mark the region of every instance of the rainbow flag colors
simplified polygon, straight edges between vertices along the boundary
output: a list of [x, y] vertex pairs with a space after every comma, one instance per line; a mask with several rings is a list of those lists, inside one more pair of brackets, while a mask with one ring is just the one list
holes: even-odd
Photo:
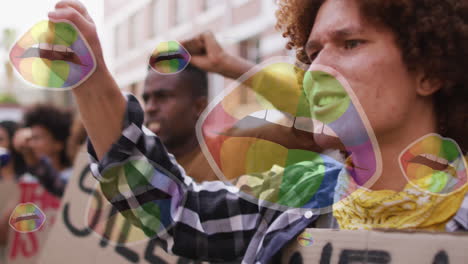
[[[305, 70], [297, 66], [293, 62], [280, 60], [266, 62], [250, 71], [240, 80], [212, 101], [199, 120], [197, 127], [198, 140], [205, 155], [219, 178], [229, 184], [233, 184], [241, 190], [240, 195], [250, 201], [279, 210], [287, 210], [293, 208], [304, 210], [316, 210], [322, 213], [330, 212], [335, 201], [333, 195], [339, 174], [346, 170], [360, 186], [369, 186], [379, 177], [381, 168], [380, 153], [375, 137], [367, 119], [353, 92], [345, 80], [337, 73], [325, 67]], [[349, 164], [344, 164], [327, 154], [315, 143], [316, 136], [337, 142], [337, 147], [357, 155]], [[239, 91], [248, 89], [254, 99], [247, 105], [239, 104]], [[323, 112], [320, 108], [327, 108]]]
[[9, 222], [10, 226], [17, 232], [25, 233], [34, 232], [38, 230], [42, 227], [46, 220], [45, 214], [41, 211], [39, 207], [32, 203], [23, 203], [16, 206], [10, 217]]
[[304, 247], [307, 247], [312, 245], [314, 241], [313, 237], [312, 239], [312, 234], [307, 232], [302, 232], [297, 238], [298, 244]]
[[186, 68], [190, 61], [191, 57], [187, 50], [179, 43], [176, 41], [168, 41], [159, 43], [156, 48], [153, 52], [150, 58], [149, 63], [152, 69], [161, 74], [174, 74], [178, 73], [182, 71]]
[[409, 183], [424, 191], [434, 194], [444, 195], [448, 195], [463, 189], [467, 182], [467, 163], [458, 145], [454, 140], [443, 137], [437, 134], [429, 134], [417, 140], [403, 151], [400, 155], [399, 159], [401, 170]]
[[27, 83], [34, 87], [58, 90], [59, 89], [70, 89], [79, 85], [87, 79], [94, 71], [96, 67], [96, 62], [93, 54], [88, 44], [74, 25], [67, 22], [54, 22], [46, 20], [40, 22], [35, 25], [18, 40], [10, 51], [10, 60], [16, 71]]

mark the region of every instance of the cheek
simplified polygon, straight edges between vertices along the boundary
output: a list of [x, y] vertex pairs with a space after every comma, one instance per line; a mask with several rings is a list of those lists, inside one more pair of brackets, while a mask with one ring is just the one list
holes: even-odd
[[31, 144], [32, 148], [36, 150], [35, 151], [42, 153], [40, 154], [45, 154], [49, 153], [51, 148], [52, 148], [52, 142], [50, 142], [47, 140], [43, 139], [39, 139], [39, 140], [32, 141]]
[[363, 57], [350, 60], [349, 63], [343, 71], [346, 72], [346, 77], [369, 120], [375, 132], [395, 126], [403, 121], [410, 108], [411, 102], [415, 97], [415, 87], [411, 77], [405, 69], [404, 65], [397, 59], [390, 59], [387, 57], [379, 57], [374, 56], [370, 57]]
[[0, 147], [7, 148], [9, 148], [9, 142], [5, 139], [0, 139]]
[[164, 104], [161, 105], [162, 118], [169, 119], [167, 118], [175, 119], [180, 118], [183, 113], [181, 110], [182, 108], [183, 102], [176, 99], [166, 101]]

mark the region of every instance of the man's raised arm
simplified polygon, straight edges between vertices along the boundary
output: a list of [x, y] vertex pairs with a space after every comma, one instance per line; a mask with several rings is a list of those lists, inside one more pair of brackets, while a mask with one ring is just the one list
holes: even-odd
[[100, 160], [111, 146], [121, 135], [123, 121], [126, 105], [126, 101], [119, 88], [107, 68], [105, 64], [101, 47], [96, 31], [95, 24], [83, 5], [80, 2], [71, 0], [64, 0], [56, 3], [55, 10], [49, 13], [49, 19], [53, 21], [60, 20], [66, 20], [74, 24], [83, 35], [89, 44], [92, 51], [95, 57], [97, 65], [96, 70], [88, 80], [73, 90], [86, 130]]

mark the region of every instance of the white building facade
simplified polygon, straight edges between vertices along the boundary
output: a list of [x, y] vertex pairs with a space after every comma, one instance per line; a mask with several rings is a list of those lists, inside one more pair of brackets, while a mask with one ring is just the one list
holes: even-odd
[[[130, 1], [122, 0], [104, 0], [104, 28], [100, 31], [103, 35], [103, 47], [106, 61], [121, 88], [137, 95], [141, 95], [148, 62], [151, 53], [158, 43], [162, 41], [187, 39], [210, 29], [224, 48], [229, 52], [243, 57], [255, 62], [259, 62], [276, 55], [287, 55], [285, 48], [286, 42], [274, 28], [276, 19], [274, 15], [276, 8], [274, 0], [134, 0]], [[210, 84], [210, 98], [216, 95], [226, 84], [227, 80], [217, 75], [211, 74], [209, 78]]]

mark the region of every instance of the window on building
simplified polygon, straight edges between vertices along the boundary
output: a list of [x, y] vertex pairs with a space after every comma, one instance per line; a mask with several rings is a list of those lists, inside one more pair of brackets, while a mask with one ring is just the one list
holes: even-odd
[[175, 24], [178, 25], [182, 24], [187, 21], [189, 15], [188, 10], [189, 12], [189, 5], [191, 2], [192, 1], [180, 0], [176, 0], [175, 4]]
[[119, 54], [120, 56], [119, 41], [119, 25], [116, 25], [114, 28], [114, 56], [116, 56], [116, 58]]
[[147, 10], [148, 14], [148, 35], [150, 39], [153, 38], [157, 35], [158, 28], [156, 27], [158, 26], [157, 19], [157, 10], [158, 0], [151, 0], [151, 1]]
[[254, 37], [243, 41], [241, 41], [239, 46], [240, 50], [240, 56], [257, 64], [259, 63], [261, 58], [260, 49], [260, 40], [258, 37]]
[[114, 31], [115, 37], [115, 55], [116, 57], [120, 56], [125, 48], [124, 42], [125, 38], [125, 34], [124, 29], [122, 24], [117, 24], [115, 27], [115, 33]]
[[216, 5], [218, 2], [219, 4], [219, 0], [202, 0], [203, 2], [203, 11], [206, 11], [210, 9]]
[[[239, 45], [239, 52], [240, 56], [256, 64], [259, 64], [261, 59], [260, 48], [260, 39], [257, 37], [253, 37], [240, 42]], [[254, 95], [250, 89], [243, 89], [240, 95], [240, 103], [243, 104], [247, 104], [251, 103], [255, 100], [255, 96]]]
[[131, 50], [136, 47], [137, 37], [138, 39], [137, 23], [137, 13], [132, 14], [129, 19], [128, 30], [128, 46], [129, 50]]

